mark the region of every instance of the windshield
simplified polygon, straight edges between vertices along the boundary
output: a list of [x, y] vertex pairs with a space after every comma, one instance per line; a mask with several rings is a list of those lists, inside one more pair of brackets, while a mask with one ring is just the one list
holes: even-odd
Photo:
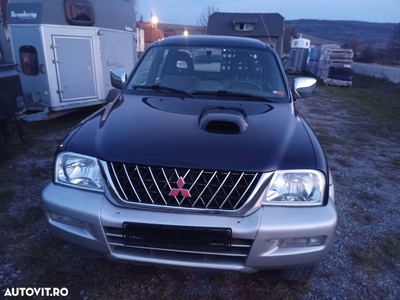
[[282, 102], [289, 102], [283, 77], [274, 54], [267, 50], [240, 48], [194, 47], [186, 47], [168, 46], [160, 46], [151, 48], [141, 60], [128, 84], [128, 89], [136, 90], [167, 91], [181, 92], [186, 94], [216, 97], [224, 97], [232, 99], [236, 97]]

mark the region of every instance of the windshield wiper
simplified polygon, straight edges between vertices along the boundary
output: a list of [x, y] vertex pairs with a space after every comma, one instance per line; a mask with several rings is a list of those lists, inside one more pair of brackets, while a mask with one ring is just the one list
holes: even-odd
[[229, 96], [242, 97], [251, 98], [268, 102], [276, 102], [264, 96], [257, 95], [249, 93], [238, 92], [226, 90], [210, 91], [197, 91], [195, 90], [191, 92], [194, 94], [211, 94], [219, 96]]
[[191, 98], [195, 98], [192, 94], [185, 91], [186, 90], [177, 89], [166, 86], [162, 86], [158, 84], [153, 84], [155, 85], [135, 85], [131, 87], [134, 89], [145, 89], [157, 91], [161, 92], [164, 91], [171, 91], [186, 95], [187, 96]]

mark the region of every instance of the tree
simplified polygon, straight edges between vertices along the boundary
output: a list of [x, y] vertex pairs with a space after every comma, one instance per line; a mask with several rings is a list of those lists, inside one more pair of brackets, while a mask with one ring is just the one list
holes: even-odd
[[203, 9], [203, 10], [197, 21], [200, 30], [204, 35], [206, 32], [206, 30], [209, 18], [214, 12], [219, 12], [219, 11], [218, 7], [212, 5]]
[[375, 58], [375, 50], [373, 46], [373, 45], [370, 44], [366, 46], [361, 53], [363, 63], [364, 62], [373, 63]]
[[390, 56], [390, 60], [397, 63], [400, 63], [400, 23], [398, 23], [395, 27], [393, 34], [392, 39], [389, 43], [388, 48], [388, 52]]
[[359, 40], [357, 38], [353, 38], [353, 39], [351, 43], [351, 48], [353, 51], [353, 58], [356, 59], [358, 55], [360, 44]]

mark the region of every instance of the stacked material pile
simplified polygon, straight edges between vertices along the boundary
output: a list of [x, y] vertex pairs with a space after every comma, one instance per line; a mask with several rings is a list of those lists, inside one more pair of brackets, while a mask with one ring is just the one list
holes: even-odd
[[308, 64], [308, 71], [314, 75], [320, 78], [325, 68], [325, 63], [323, 59], [325, 52], [331, 49], [340, 49], [340, 45], [330, 44], [323, 44], [325, 45], [316, 46], [311, 48], [310, 54], [310, 58]]
[[322, 79], [326, 85], [345, 86], [352, 86], [352, 77], [353, 73], [351, 68], [352, 66], [353, 51], [350, 49], [341, 49], [340, 46], [333, 44], [326, 44], [312, 48], [308, 67], [308, 71], [314, 75]]
[[323, 73], [321, 77], [326, 85], [345, 86], [351, 86], [353, 73], [351, 68], [352, 66], [353, 51], [350, 49], [329, 49], [325, 54], [323, 60], [325, 63], [325, 68]]

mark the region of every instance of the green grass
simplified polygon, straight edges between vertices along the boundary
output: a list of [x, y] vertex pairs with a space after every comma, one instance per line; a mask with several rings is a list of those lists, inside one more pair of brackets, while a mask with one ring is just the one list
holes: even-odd
[[326, 87], [320, 84], [319, 88], [321, 88], [329, 92], [330, 94], [346, 98], [347, 103], [358, 110], [360, 110], [370, 116], [381, 120], [385, 120], [396, 124], [400, 124], [400, 83], [395, 84], [386, 79], [373, 78], [368, 76], [359, 75], [355, 74], [353, 78], [353, 87], [336, 87], [328, 86]]

